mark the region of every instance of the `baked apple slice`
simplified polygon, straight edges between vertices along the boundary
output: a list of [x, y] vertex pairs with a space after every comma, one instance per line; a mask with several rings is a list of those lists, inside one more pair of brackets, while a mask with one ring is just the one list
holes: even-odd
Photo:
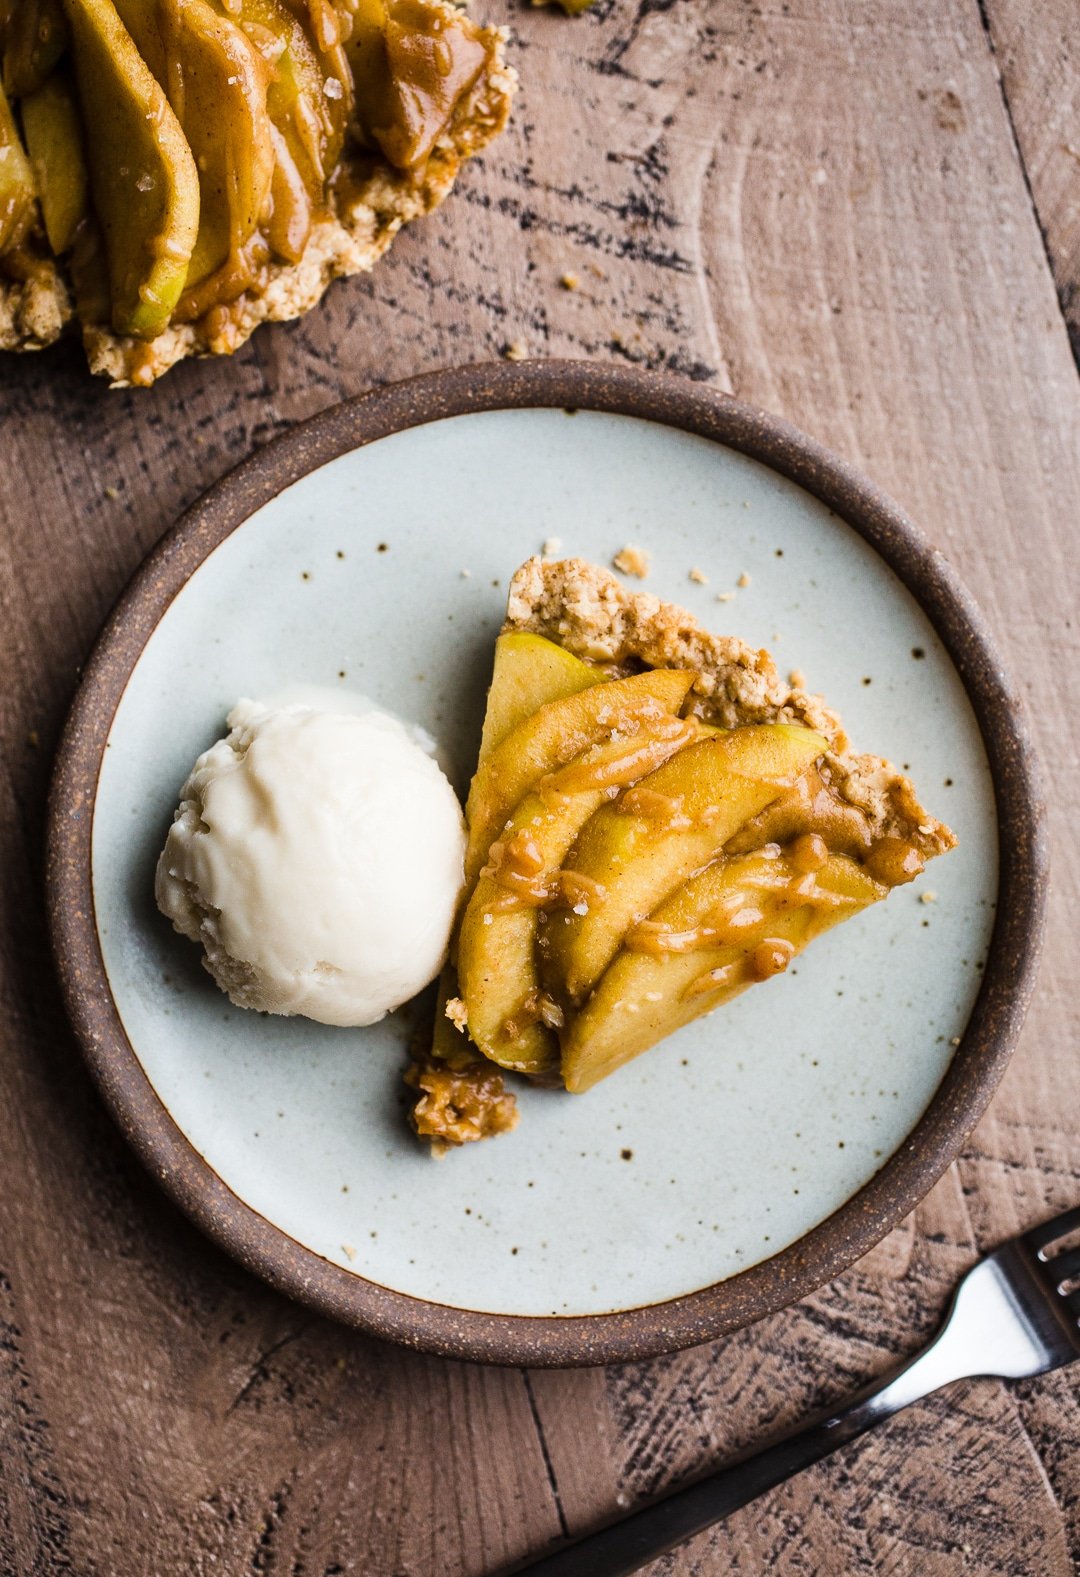
[[56, 70], [43, 86], [23, 99], [21, 107], [24, 137], [37, 182], [47, 240], [57, 257], [71, 249], [77, 230], [87, 216], [89, 184], [83, 147], [79, 111], [71, 83], [65, 73]]
[[112, 0], [64, 0], [72, 34], [76, 79], [86, 128], [90, 187], [104, 241], [110, 283], [111, 319], [115, 332], [149, 339], [164, 330], [183, 289], [199, 228], [200, 208], [199, 174], [189, 145], [164, 92], [137, 49]]
[[489, 689], [479, 756], [480, 764], [521, 723], [525, 721], [547, 703], [569, 697], [610, 677], [606, 672], [574, 656], [550, 640], [525, 632], [509, 632], [499, 636], [496, 642], [492, 681]]

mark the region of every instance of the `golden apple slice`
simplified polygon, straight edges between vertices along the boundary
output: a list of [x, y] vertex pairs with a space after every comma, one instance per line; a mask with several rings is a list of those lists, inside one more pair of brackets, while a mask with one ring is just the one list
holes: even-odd
[[22, 145], [7, 98], [0, 87], [0, 256], [17, 245], [23, 238], [33, 219], [35, 199], [35, 186], [32, 168]]
[[298, 14], [283, 0], [239, 0], [239, 8], [235, 2], [227, 9], [270, 68], [266, 107], [271, 120], [275, 159], [271, 191], [271, 209], [263, 227], [275, 255], [296, 262], [302, 256], [315, 214], [323, 204], [326, 184], [335, 173], [345, 139], [352, 97], [352, 84], [343, 50], [321, 51]]
[[33, 93], [44, 84], [59, 60], [68, 42], [68, 31], [60, 0], [9, 0], [7, 17], [3, 15], [4, 7], [0, 4], [0, 23], [7, 22], [3, 29], [3, 86], [9, 97], [15, 99]]
[[184, 284], [199, 225], [199, 177], [191, 150], [165, 95], [121, 21], [112, 0], [64, 0], [72, 35], [75, 73], [86, 132], [91, 191], [103, 234], [109, 273], [113, 328], [119, 333], [151, 338], [166, 328]]
[[479, 758], [481, 763], [518, 726], [546, 704], [572, 695], [611, 678], [604, 671], [585, 662], [543, 637], [527, 632], [512, 632], [501, 635], [496, 641], [493, 674], [488, 694]]
[[[198, 233], [185, 282], [185, 301], [179, 305], [182, 317], [198, 316], [205, 303], [192, 295], [193, 287], [231, 262], [236, 275], [235, 295], [251, 280], [239, 264], [241, 250], [253, 234], [267, 204], [274, 168], [274, 150], [266, 105], [270, 69], [235, 22], [218, 14], [206, 0], [118, 0], [117, 8], [137, 47], [164, 91], [191, 148], [199, 174], [201, 203]], [[217, 288], [213, 300], [229, 299]]]
[[488, 58], [488, 47], [466, 16], [451, 17], [408, 0], [350, 0], [351, 32], [346, 47], [356, 87], [356, 120], [369, 145], [377, 145], [391, 164], [406, 170], [422, 163], [449, 122], [458, 101], [478, 79]]
[[466, 808], [469, 837], [465, 877], [470, 884], [483, 866], [489, 846], [514, 808], [539, 780], [614, 733], [633, 734], [646, 722], [679, 711], [693, 682], [693, 674], [675, 670], [656, 670], [592, 687], [563, 699], [547, 703], [517, 727], [487, 756], [473, 779]]
[[563, 1005], [581, 1005], [614, 956], [632, 924], [645, 917], [692, 874], [715, 858], [741, 826], [778, 796], [828, 747], [824, 737], [806, 728], [789, 725], [756, 725], [733, 730], [689, 747], [616, 802], [597, 811], [568, 855], [567, 866], [599, 890], [584, 914], [570, 913], [553, 916], [544, 935], [552, 989]]
[[562, 889], [559, 868], [582, 826], [611, 793], [644, 777], [697, 737], [700, 725], [668, 715], [646, 722], [638, 735], [596, 746], [547, 779], [521, 802], [490, 852], [491, 862], [483, 869], [464, 916], [457, 944], [457, 969], [470, 1035], [486, 1057], [506, 1067], [535, 1075], [558, 1064], [558, 1048], [553, 1031], [562, 1023], [562, 1014], [542, 990], [538, 972], [537, 937], [541, 908], [552, 902], [574, 903], [579, 895]]
[[66, 75], [58, 71], [53, 74], [42, 87], [22, 100], [21, 109], [27, 148], [37, 181], [47, 238], [54, 254], [59, 257], [72, 246], [77, 228], [87, 215], [89, 182], [83, 146], [83, 134], [73, 88]]
[[722, 859], [692, 879], [630, 934], [583, 1009], [572, 1020], [563, 1039], [562, 1071], [567, 1090], [581, 1093], [694, 1018], [712, 1011], [749, 987], [781, 971], [814, 938], [889, 892], [845, 855], [826, 855], [821, 843], [821, 864], [809, 871], [786, 853], [743, 855]]

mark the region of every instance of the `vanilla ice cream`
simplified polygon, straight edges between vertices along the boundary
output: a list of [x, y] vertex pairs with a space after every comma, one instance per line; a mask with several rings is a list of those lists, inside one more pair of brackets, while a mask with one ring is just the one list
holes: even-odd
[[241, 700], [228, 716], [229, 734], [200, 756], [191, 771], [156, 871], [156, 902], [178, 931], [203, 945], [205, 966], [235, 1004], [277, 1014], [300, 1014], [330, 1025], [370, 1025], [414, 995], [435, 976], [443, 963], [463, 875], [464, 825], [459, 801], [436, 761], [400, 722], [383, 712], [335, 695], [329, 700], [305, 698], [270, 704]]

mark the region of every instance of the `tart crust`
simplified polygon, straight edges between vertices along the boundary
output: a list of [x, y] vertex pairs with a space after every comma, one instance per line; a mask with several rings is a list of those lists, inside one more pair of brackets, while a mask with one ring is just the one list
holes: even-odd
[[629, 590], [607, 570], [578, 558], [552, 561], [533, 556], [520, 567], [511, 581], [504, 631], [526, 631], [542, 635], [586, 661], [693, 670], [695, 710], [702, 720], [727, 728], [750, 724], [795, 723], [820, 731], [831, 743], [820, 770], [840, 797], [866, 815], [871, 838], [896, 837], [914, 845], [925, 860], [954, 848], [956, 836], [923, 807], [910, 780], [884, 758], [851, 752], [839, 716], [818, 696], [784, 682], [767, 650], [755, 650], [735, 637], [715, 635], [703, 629], [688, 611], [645, 592]]
[[57, 340], [72, 320], [74, 313], [70, 292], [55, 261], [49, 258], [34, 260], [21, 280], [0, 277], [0, 351], [30, 351], [43, 349]]

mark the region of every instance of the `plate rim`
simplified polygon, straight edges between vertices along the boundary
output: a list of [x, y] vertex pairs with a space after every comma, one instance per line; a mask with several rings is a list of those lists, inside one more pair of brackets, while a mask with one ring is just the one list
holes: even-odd
[[[209, 488], [150, 551], [113, 608], [86, 664], [58, 746], [48, 802], [45, 885], [52, 948], [66, 1010], [94, 1079], [127, 1141], [174, 1202], [225, 1251], [278, 1290], [324, 1314], [378, 1337], [443, 1356], [506, 1364], [563, 1367], [644, 1359], [722, 1337], [802, 1298], [848, 1269], [914, 1208], [957, 1156], [1005, 1073], [1032, 994], [1043, 937], [1048, 870], [1045, 798], [1022, 699], [1009, 679], [984, 616], [949, 563], [891, 498], [860, 472], [785, 420], [679, 375], [594, 362], [549, 360], [471, 365], [428, 373], [364, 393], [318, 413], [269, 442]], [[520, 408], [585, 409], [643, 419], [719, 442], [764, 464], [817, 497], [862, 537], [912, 593], [941, 639], [972, 705], [991, 767], [999, 829], [998, 901], [985, 970], [971, 1017], [942, 1081], [912, 1132], [864, 1186], [822, 1222], [778, 1254], [720, 1282], [665, 1302], [605, 1314], [534, 1316], [464, 1310], [390, 1289], [320, 1257], [242, 1201], [186, 1138], [151, 1084], [123, 1028], [109, 985], [96, 928], [91, 863], [94, 808], [105, 743], [132, 671], [172, 600], [210, 553], [258, 509], [315, 469], [384, 437], [449, 417]]]

